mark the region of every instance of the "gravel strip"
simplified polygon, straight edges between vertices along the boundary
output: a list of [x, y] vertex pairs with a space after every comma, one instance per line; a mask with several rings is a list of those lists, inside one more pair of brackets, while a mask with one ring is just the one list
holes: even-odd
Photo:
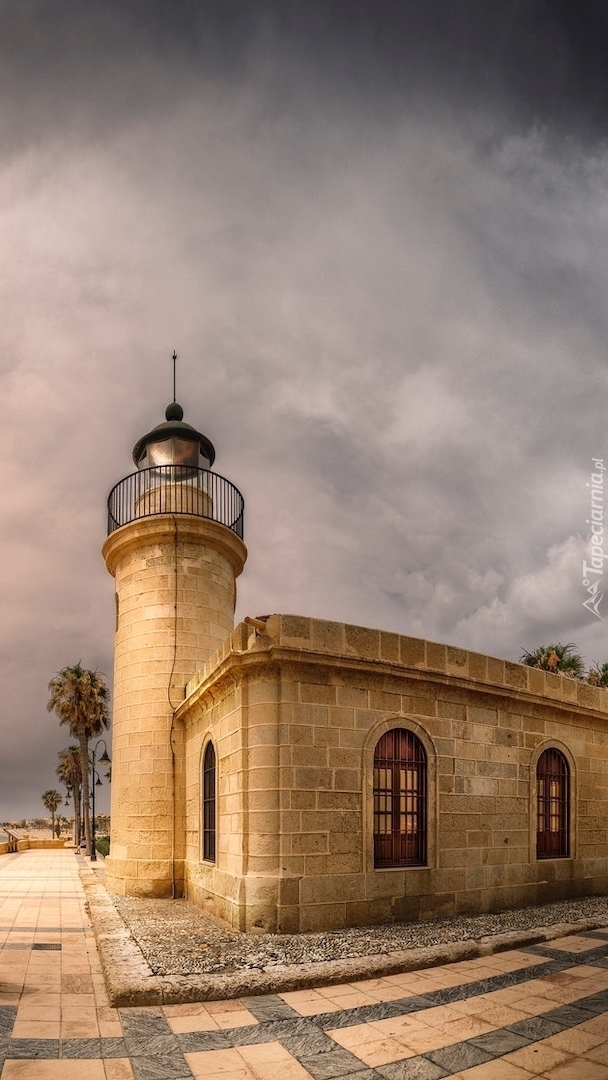
[[257, 935], [236, 933], [224, 924], [182, 900], [145, 900], [111, 895], [111, 900], [146, 959], [152, 972], [157, 976], [230, 974], [260, 971], [269, 972], [279, 968], [375, 956], [385, 956], [411, 949], [481, 940], [490, 936], [604, 917], [608, 919], [608, 897], [592, 897], [491, 914], [445, 918], [423, 922], [352, 928], [330, 932], [282, 935], [269, 934]]
[[492, 915], [443, 919], [425, 923], [357, 928], [323, 934], [279, 935], [242, 935], [184, 901], [144, 900], [109, 895], [103, 884], [104, 867], [76, 855], [111, 1005], [121, 1007], [227, 1000], [375, 978], [473, 959], [506, 950], [520, 949], [596, 928], [608, 929], [608, 898], [583, 899]]

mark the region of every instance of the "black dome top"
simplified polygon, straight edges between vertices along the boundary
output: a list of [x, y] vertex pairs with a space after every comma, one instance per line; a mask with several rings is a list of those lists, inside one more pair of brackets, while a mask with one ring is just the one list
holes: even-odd
[[168, 405], [165, 411], [165, 417], [167, 421], [182, 421], [184, 413], [182, 407], [175, 401]]
[[166, 421], [158, 425], [148, 433], [140, 438], [133, 448], [133, 460], [137, 466], [145, 455], [148, 445], [155, 442], [160, 442], [173, 437], [193, 442], [198, 442], [202, 456], [208, 460], [211, 467], [215, 459], [215, 448], [209, 439], [190, 425], [183, 421], [183, 409], [175, 400], [165, 410]]

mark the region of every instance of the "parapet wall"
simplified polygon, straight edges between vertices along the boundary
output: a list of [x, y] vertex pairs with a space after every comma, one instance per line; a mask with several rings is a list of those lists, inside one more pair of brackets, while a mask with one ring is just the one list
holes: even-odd
[[555, 674], [514, 662], [447, 645], [376, 629], [294, 615], [274, 614], [266, 620], [267, 633], [262, 635], [247, 624], [241, 622], [228, 637], [221, 648], [212, 654], [186, 687], [186, 699], [232, 654], [276, 645], [343, 658], [379, 661], [404, 668], [454, 676], [495, 688], [526, 692], [553, 700], [608, 714], [608, 689], [595, 687], [568, 676]]
[[[73, 844], [62, 839], [28, 838], [19, 839], [16, 843], [16, 847], [17, 851], [21, 851], [35, 849], [41, 849], [58, 850], [67, 847], [73, 847]], [[10, 853], [11, 849], [11, 842], [0, 842], [0, 855]]]

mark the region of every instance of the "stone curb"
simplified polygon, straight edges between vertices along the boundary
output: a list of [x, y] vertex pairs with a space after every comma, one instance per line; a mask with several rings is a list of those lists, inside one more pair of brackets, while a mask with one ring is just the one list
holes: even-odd
[[201, 1001], [229, 999], [265, 994], [273, 994], [331, 984], [374, 978], [478, 958], [503, 951], [542, 943], [587, 930], [608, 927], [608, 915], [548, 926], [506, 932], [477, 939], [352, 958], [269, 968], [263, 971], [246, 971], [224, 975], [157, 976], [152, 971], [140, 948], [120, 916], [105, 888], [86, 865], [79, 870], [98, 947], [110, 1002], [113, 1007], [177, 1004]]
[[160, 1004], [164, 1001], [160, 982], [152, 972], [143, 954], [116, 909], [108, 893], [84, 859], [79, 859], [79, 874], [86, 896], [86, 907], [91, 920], [110, 1002], [113, 1007]]

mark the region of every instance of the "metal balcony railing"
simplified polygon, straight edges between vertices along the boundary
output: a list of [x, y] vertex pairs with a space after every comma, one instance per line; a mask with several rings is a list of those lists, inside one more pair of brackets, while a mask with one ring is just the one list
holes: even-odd
[[122, 526], [139, 519], [160, 514], [187, 514], [209, 519], [226, 526], [243, 539], [244, 498], [236, 487], [225, 478], [208, 470], [188, 466], [174, 465], [166, 465], [140, 470], [122, 479], [112, 490], [108, 498], [108, 535]]

